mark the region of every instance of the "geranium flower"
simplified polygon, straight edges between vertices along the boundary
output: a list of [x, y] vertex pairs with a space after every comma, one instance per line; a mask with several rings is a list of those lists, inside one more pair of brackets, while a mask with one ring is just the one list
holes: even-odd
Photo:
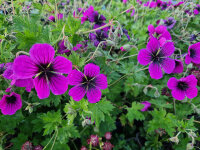
[[147, 7], [152, 8], [156, 8], [157, 7], [157, 3], [153, 1], [147, 1], [145, 4], [144, 2], [144, 6]]
[[0, 101], [0, 108], [3, 115], [11, 115], [15, 114], [16, 111], [20, 109], [21, 109], [22, 105], [22, 101], [20, 95], [16, 93], [13, 92], [9, 95], [4, 95]]
[[175, 59], [175, 67], [172, 73], [182, 73], [184, 68], [183, 64], [184, 63], [180, 60]]
[[176, 23], [176, 20], [172, 17], [170, 17], [166, 20], [164, 20], [164, 24], [168, 29], [172, 29]]
[[87, 21], [90, 16], [94, 11], [94, 10], [93, 6], [91, 6], [83, 12], [83, 17], [81, 17], [81, 24], [82, 24], [86, 21]]
[[175, 49], [173, 42], [166, 42], [162, 47], [159, 42], [156, 38], [151, 38], [147, 45], [146, 49], [141, 49], [139, 52], [138, 56], [138, 60], [141, 65], [146, 65], [150, 64], [149, 67], [149, 71], [151, 78], [155, 79], [159, 79], [162, 78], [163, 74], [162, 73], [162, 68], [166, 73], [170, 74], [174, 70], [175, 64], [174, 60], [168, 57], [172, 55]]
[[151, 103], [147, 101], [142, 102], [140, 103], [144, 105], [144, 108], [140, 110], [142, 111], [146, 111], [151, 107]]
[[200, 12], [200, 5], [198, 3], [194, 10], [194, 15], [198, 15]]
[[70, 73], [72, 69], [72, 65], [71, 61], [70, 61], [64, 57], [58, 55], [55, 59], [54, 57], [55, 53], [54, 49], [51, 45], [47, 44], [34, 44], [30, 50], [30, 56], [23, 55], [19, 56], [14, 60], [13, 69], [14, 75], [18, 78], [22, 79], [26, 79], [34, 77], [34, 84], [38, 97], [41, 99], [47, 98], [49, 95], [51, 90], [54, 95], [59, 95], [64, 94], [67, 90], [68, 86], [67, 82], [67, 78], [61, 74], [66, 74]]
[[173, 6], [175, 7], [175, 8], [185, 3], [183, 2], [185, 1], [181, 1], [179, 2]]
[[90, 63], [91, 64], [87, 64], [84, 68], [84, 74], [81, 72], [77, 70], [72, 70], [72, 71], [68, 76], [68, 81], [69, 85], [75, 85], [74, 87], [69, 90], [69, 95], [72, 96], [73, 100], [78, 101], [80, 101], [84, 96], [86, 93], [89, 102], [91, 103], [95, 103], [101, 100], [101, 90], [99, 89], [106, 89], [108, 85], [107, 80], [107, 78], [104, 74], [100, 74], [100, 67], [94, 64]]
[[184, 78], [182, 78], [178, 80], [177, 79], [173, 77], [169, 79], [167, 84], [169, 89], [170, 89], [173, 91], [171, 92], [173, 97], [178, 100], [183, 100], [185, 97], [186, 96], [190, 99], [191, 99], [197, 96], [198, 92], [198, 89], [196, 88], [197, 84], [197, 80], [195, 76], [194, 75], [190, 75]]
[[163, 25], [160, 25], [155, 28], [154, 27], [151, 23], [148, 27], [148, 31], [149, 31], [150, 38], [154, 37], [158, 39], [160, 42], [164, 41], [165, 42], [167, 40], [172, 40], [171, 36], [167, 29], [168, 28]]
[[186, 55], [185, 62], [187, 64], [188, 64], [192, 62], [198, 64], [200, 64], [200, 42], [194, 44], [190, 46], [189, 45], [188, 54]]

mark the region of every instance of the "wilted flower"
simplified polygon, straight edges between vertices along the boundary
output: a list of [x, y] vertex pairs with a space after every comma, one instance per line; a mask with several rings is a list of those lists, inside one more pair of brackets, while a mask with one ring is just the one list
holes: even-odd
[[43, 147], [39, 145], [35, 146], [33, 150], [43, 150]]
[[185, 59], [185, 63], [188, 64], [192, 62], [198, 64], [200, 64], [200, 42], [194, 44], [190, 46], [189, 46], [188, 50], [188, 54], [187, 54]]
[[90, 139], [87, 140], [88, 144], [90, 144], [95, 147], [96, 146], [99, 144], [99, 139], [97, 135], [92, 135], [91, 134]]
[[177, 144], [179, 143], [179, 140], [177, 136], [174, 137], [170, 138], [169, 139], [169, 140]]
[[140, 103], [144, 105], [144, 108], [140, 110], [143, 111], [147, 111], [149, 107], [150, 108], [151, 107], [151, 103], [147, 101], [142, 102]]
[[[108, 35], [106, 31], [103, 30], [99, 30], [95, 32], [95, 35], [94, 33], [90, 33], [89, 36], [90, 39], [93, 43], [94, 41], [94, 46], [98, 47], [96, 46], [98, 46], [100, 42], [105, 41], [108, 37]], [[105, 46], [105, 43], [104, 44]]]
[[82, 145], [81, 150], [87, 150], [87, 149], [84, 145], [83, 147]]
[[185, 97], [186, 96], [190, 99], [191, 99], [197, 96], [198, 92], [198, 89], [196, 88], [197, 84], [197, 80], [195, 76], [194, 75], [190, 75], [184, 78], [182, 78], [178, 80], [177, 79], [173, 77], [169, 79], [167, 84], [169, 89], [173, 90], [172, 91], [172, 95], [175, 99], [179, 100], [183, 100]]
[[105, 135], [104, 135], [107, 140], [110, 140], [112, 136], [111, 132], [106, 132]]
[[26, 142], [22, 145], [21, 150], [32, 150], [33, 148], [33, 146], [31, 142], [28, 141]]
[[109, 142], [105, 142], [102, 148], [104, 149], [102, 150], [112, 150], [112, 149], [114, 146]]
[[184, 68], [183, 64], [184, 63], [180, 60], [175, 59], [175, 67], [172, 73], [182, 73]]
[[66, 74], [70, 73], [72, 69], [72, 65], [71, 61], [70, 61], [64, 57], [58, 55], [55, 59], [54, 57], [55, 53], [54, 49], [51, 45], [47, 44], [34, 44], [30, 50], [30, 56], [23, 55], [19, 56], [14, 60], [13, 69], [14, 75], [18, 78], [22, 79], [26, 79], [31, 78], [35, 76], [34, 80], [34, 84], [38, 97], [41, 99], [47, 98], [49, 95], [51, 90], [53, 94], [57, 95], [64, 94], [67, 90], [68, 86], [67, 82], [67, 78], [61, 74]]
[[0, 101], [0, 107], [2, 114], [7, 115], [11, 115], [15, 114], [16, 111], [20, 109], [21, 109], [22, 105], [22, 101], [20, 95], [16, 93], [13, 92], [9, 95], [3, 95], [2, 99]]
[[164, 24], [168, 29], [172, 29], [176, 23], [176, 20], [172, 17], [170, 17], [166, 20], [164, 20]]
[[91, 103], [95, 103], [101, 100], [101, 90], [99, 89], [106, 89], [108, 85], [107, 81], [107, 77], [103, 74], [100, 74], [100, 67], [94, 64], [90, 63], [91, 64], [87, 64], [84, 68], [84, 74], [81, 72], [77, 70], [72, 70], [72, 72], [68, 75], [68, 79], [69, 85], [75, 85], [74, 87], [69, 90], [69, 95], [72, 96], [73, 100], [78, 101], [80, 101], [84, 96], [86, 93], [89, 102]]
[[151, 78], [155, 79], [159, 79], [162, 78], [163, 74], [162, 73], [162, 68], [166, 73], [170, 74], [174, 70], [175, 64], [174, 60], [168, 57], [171, 56], [174, 52], [175, 48], [173, 44], [173, 42], [168, 42], [161, 46], [159, 42], [155, 37], [151, 38], [147, 45], [147, 48], [145, 49], [141, 49], [139, 52], [138, 56], [138, 60], [141, 65], [146, 65], [150, 64], [149, 67], [149, 71]]

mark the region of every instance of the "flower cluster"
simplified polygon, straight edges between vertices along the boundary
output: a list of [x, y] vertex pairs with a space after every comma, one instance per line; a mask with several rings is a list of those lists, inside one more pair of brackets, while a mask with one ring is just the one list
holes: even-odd
[[[182, 73], [184, 69], [184, 68], [182, 60], [169, 58], [174, 53], [175, 49], [171, 36], [169, 32], [165, 26], [162, 25], [158, 25], [155, 29], [153, 25], [149, 25], [148, 28], [150, 39], [147, 45], [146, 49], [141, 49], [139, 52], [138, 56], [138, 60], [141, 65], [149, 65], [149, 71], [151, 78], [156, 79], [161, 79], [163, 76], [163, 71], [168, 74], [175, 73]], [[197, 85], [197, 80], [194, 75], [190, 75], [185, 78], [182, 78], [178, 80], [177, 79], [173, 77], [169, 79], [168, 84], [168, 88], [172, 90], [172, 95], [175, 99], [179, 100], [183, 100], [185, 98], [185, 94], [188, 98], [193, 98], [197, 96], [198, 91], [196, 87]], [[200, 64], [200, 42], [199, 42], [189, 46], [188, 50], [188, 54], [186, 55], [185, 62], [187, 64], [191, 63]], [[171, 25], [173, 18], [168, 18], [168, 20], [171, 20]]]
[[[34, 44], [31, 48], [29, 52], [30, 56], [25, 55], [21, 55], [15, 58], [14, 63], [1, 64], [1, 73], [4, 78], [11, 80], [11, 86], [26, 87], [27, 92], [30, 92], [32, 88], [35, 88], [37, 94], [40, 99], [44, 99], [49, 97], [51, 91], [55, 95], [59, 95], [63, 94], [68, 90], [68, 85], [77, 85], [69, 90], [69, 94], [73, 99], [77, 101], [81, 100], [84, 96], [86, 94], [90, 103], [94, 103], [98, 102], [101, 98], [101, 93], [100, 89], [106, 89], [108, 85], [107, 82], [107, 78], [104, 74], [100, 74], [100, 67], [94, 64], [87, 64], [84, 68], [84, 74], [81, 72], [76, 70], [72, 70], [72, 64], [69, 60], [62, 56], [58, 56], [54, 58], [55, 54], [55, 50], [51, 45], [47, 44]], [[4, 115], [13, 115], [16, 111], [22, 107], [22, 101], [19, 94], [13, 92], [9, 95], [4, 95], [0, 102], [0, 109]], [[70, 74], [65, 78], [64, 74]], [[10, 87], [6, 90], [10, 93]]]
[[39, 145], [35, 146], [29, 141], [26, 142], [22, 145], [21, 150], [42, 150], [43, 148], [43, 147]]

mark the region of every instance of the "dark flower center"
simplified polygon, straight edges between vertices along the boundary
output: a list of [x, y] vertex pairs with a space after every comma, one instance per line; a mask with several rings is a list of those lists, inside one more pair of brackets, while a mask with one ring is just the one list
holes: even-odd
[[188, 88], [188, 84], [186, 82], [180, 81], [179, 81], [177, 85], [177, 88], [183, 91], [187, 90]]
[[200, 13], [200, 7], [196, 7], [196, 8]]
[[14, 104], [16, 101], [17, 100], [15, 96], [13, 94], [11, 97], [7, 97], [6, 100], [7, 103], [10, 104]]
[[168, 26], [172, 25], [174, 23], [173, 20], [169, 19], [171, 20], [167, 20], [165, 24]]
[[167, 3], [163, 3], [162, 6], [163, 9], [166, 9], [167, 7]]
[[197, 52], [193, 49], [190, 49], [190, 57], [193, 58], [195, 57], [196, 53]]
[[104, 22], [103, 21], [100, 15], [98, 14], [99, 15], [95, 15], [94, 20], [95, 23], [99, 25], [100, 25]]
[[46, 77], [44, 76], [50, 77], [55, 73], [51, 72], [54, 71], [53, 65], [51, 64], [41, 64], [39, 65], [38, 66], [40, 75], [38, 76], [41, 77]]
[[163, 59], [162, 57], [165, 56], [161, 53], [163, 52], [158, 52], [158, 50], [154, 52], [151, 54], [151, 61], [153, 61], [155, 63], [161, 63]]
[[82, 81], [82, 85], [84, 88], [85, 89], [90, 89], [94, 87], [95, 87], [95, 77], [90, 77], [86, 76], [88, 77], [83, 77]]
[[5, 69], [6, 68], [2, 67], [0, 69], [0, 75], [4, 73]]
[[97, 32], [96, 35], [96, 39], [99, 41], [104, 41], [106, 37], [107, 36], [104, 34], [107, 34], [101, 31], [99, 32]]

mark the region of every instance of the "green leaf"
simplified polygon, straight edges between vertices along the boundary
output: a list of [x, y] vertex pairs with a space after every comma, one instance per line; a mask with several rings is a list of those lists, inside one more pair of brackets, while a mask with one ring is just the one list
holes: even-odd
[[101, 100], [100, 102], [94, 104], [90, 104], [89, 107], [89, 111], [91, 111], [91, 121], [94, 122], [95, 120], [95, 124], [98, 128], [100, 124], [103, 121], [105, 121], [105, 115], [110, 115], [110, 113], [114, 108], [114, 106], [110, 103], [112, 102], [107, 101], [104, 99], [105, 100]]
[[134, 102], [133, 101], [132, 106], [131, 108], [127, 108], [128, 113], [127, 113], [126, 117], [128, 118], [129, 122], [132, 122], [134, 119], [139, 120], [144, 120], [145, 118], [142, 112], [141, 113], [141, 109], [145, 106], [144, 105]]

